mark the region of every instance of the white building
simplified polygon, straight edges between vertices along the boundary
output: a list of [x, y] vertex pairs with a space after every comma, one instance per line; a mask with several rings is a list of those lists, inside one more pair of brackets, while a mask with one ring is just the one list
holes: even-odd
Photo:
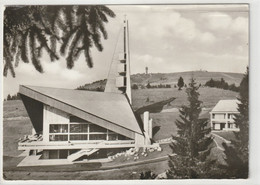
[[212, 110], [210, 113], [210, 121], [212, 130], [234, 131], [239, 131], [239, 129], [235, 123], [234, 125], [234, 116], [235, 114], [239, 114], [238, 109], [237, 111], [239, 101], [237, 100], [220, 100]]

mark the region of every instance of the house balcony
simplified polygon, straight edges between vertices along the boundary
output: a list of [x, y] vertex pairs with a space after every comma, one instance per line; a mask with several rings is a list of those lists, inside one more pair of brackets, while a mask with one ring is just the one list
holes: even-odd
[[237, 128], [223, 128], [223, 131], [239, 131], [241, 129]]
[[228, 122], [233, 123], [234, 121], [234, 119], [232, 118], [227, 119], [229, 118], [211, 118], [212, 123], [213, 122], [220, 123]]

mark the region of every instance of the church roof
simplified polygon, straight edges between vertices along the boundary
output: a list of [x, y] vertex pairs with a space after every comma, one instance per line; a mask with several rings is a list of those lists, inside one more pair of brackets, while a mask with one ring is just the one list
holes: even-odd
[[142, 134], [142, 132], [137, 121], [131, 106], [128, 101], [126, 96], [123, 94], [113, 93], [99, 92], [79, 90], [66, 89], [45, 87], [33, 86], [25, 86], [21, 85], [19, 93], [41, 102], [45, 104], [53, 106], [58, 109], [62, 109], [63, 105], [69, 106], [68, 110], [73, 109], [74, 114], [77, 110], [90, 115], [100, 118], [118, 126], [137, 133]]

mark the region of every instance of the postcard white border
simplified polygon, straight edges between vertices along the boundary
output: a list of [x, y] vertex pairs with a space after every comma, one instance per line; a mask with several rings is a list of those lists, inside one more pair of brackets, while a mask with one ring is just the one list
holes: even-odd
[[[250, 6], [250, 75], [250, 175], [249, 179], [243, 180], [240, 179], [236, 180], [163, 180], [149, 180], [144, 181], [138, 180], [120, 180], [92, 181], [43, 181], [39, 180], [35, 181], [4, 181], [1, 176], [0, 184], [70, 184], [74, 183], [79, 184], [107, 184], [111, 185], [120, 184], [166, 184], [205, 185], [211, 184], [212, 185], [224, 185], [229, 184], [244, 185], [242, 184], [251, 185], [260, 184], [260, 162], [259, 158], [260, 154], [259, 144], [260, 138], [260, 134], [257, 133], [260, 131], [260, 120], [259, 116], [260, 104], [260, 84], [258, 80], [260, 77], [260, 41], [259, 37], [260, 23], [259, 19], [260, 15], [260, 1], [254, 0], [159, 0], [100, 0], [98, 1], [92, 0], [25, 0], [21, 1], [13, 0], [0, 0], [0, 8], [1, 12], [0, 17], [1, 23], [0, 28], [0, 35], [3, 36], [3, 10], [5, 5], [27, 5], [42, 4], [51, 5], [56, 4], [60, 5], [65, 4], [105, 4], [109, 5], [116, 4], [158, 4], [222, 4], [220, 3], [227, 4], [248, 3]], [[1, 72], [3, 69], [3, 47], [0, 47], [0, 60], [1, 58], [0, 66]], [[2, 136], [3, 131], [3, 117], [0, 116], [0, 121], [1, 125], [0, 130]], [[1, 147], [0, 171], [2, 177], [2, 149], [4, 148]], [[0, 114], [3, 115], [3, 105], [1, 102], [0, 107]], [[0, 46], [3, 46], [3, 40], [1, 36]], [[0, 78], [1, 85], [3, 83], [3, 78]], [[1, 86], [2, 96], [3, 94], [3, 86]], [[3, 146], [3, 142], [1, 137], [1, 146]], [[3, 97], [1, 97], [2, 103], [3, 101]]]

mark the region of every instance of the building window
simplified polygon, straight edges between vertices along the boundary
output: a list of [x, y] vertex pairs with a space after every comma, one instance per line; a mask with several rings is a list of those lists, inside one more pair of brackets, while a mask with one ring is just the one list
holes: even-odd
[[215, 119], [215, 114], [212, 114], [212, 119]]
[[92, 132], [102, 132], [106, 133], [107, 131], [108, 130], [104, 128], [94, 124], [90, 124], [89, 127], [89, 131]]
[[66, 159], [68, 155], [68, 150], [59, 150], [59, 159]]
[[88, 131], [88, 124], [70, 124], [70, 133], [87, 133]]
[[70, 122], [88, 122], [84, 120], [75, 116], [70, 116]]
[[58, 159], [59, 157], [58, 150], [49, 150], [49, 159]]
[[[131, 139], [124, 136], [116, 133], [105, 128], [88, 122], [71, 122], [67, 124], [50, 124], [49, 129], [49, 141], [78, 141], [99, 140], [105, 140], [109, 141], [122, 140], [131, 140]], [[71, 121], [80, 121], [79, 118], [75, 117], [70, 117]]]
[[108, 138], [109, 141], [114, 140], [118, 140], [118, 135], [116, 134], [110, 134], [109, 133]]
[[68, 125], [66, 124], [51, 124], [49, 128], [49, 132], [52, 133], [68, 133]]
[[108, 135], [105, 134], [90, 134], [89, 139], [92, 140], [106, 140], [106, 136]]
[[72, 134], [74, 135], [70, 135], [70, 140], [88, 140], [88, 134]]
[[128, 140], [130, 139], [125, 136], [118, 134], [118, 140]]
[[57, 135], [53, 134], [49, 136], [49, 140], [52, 141], [68, 141], [68, 135]]

